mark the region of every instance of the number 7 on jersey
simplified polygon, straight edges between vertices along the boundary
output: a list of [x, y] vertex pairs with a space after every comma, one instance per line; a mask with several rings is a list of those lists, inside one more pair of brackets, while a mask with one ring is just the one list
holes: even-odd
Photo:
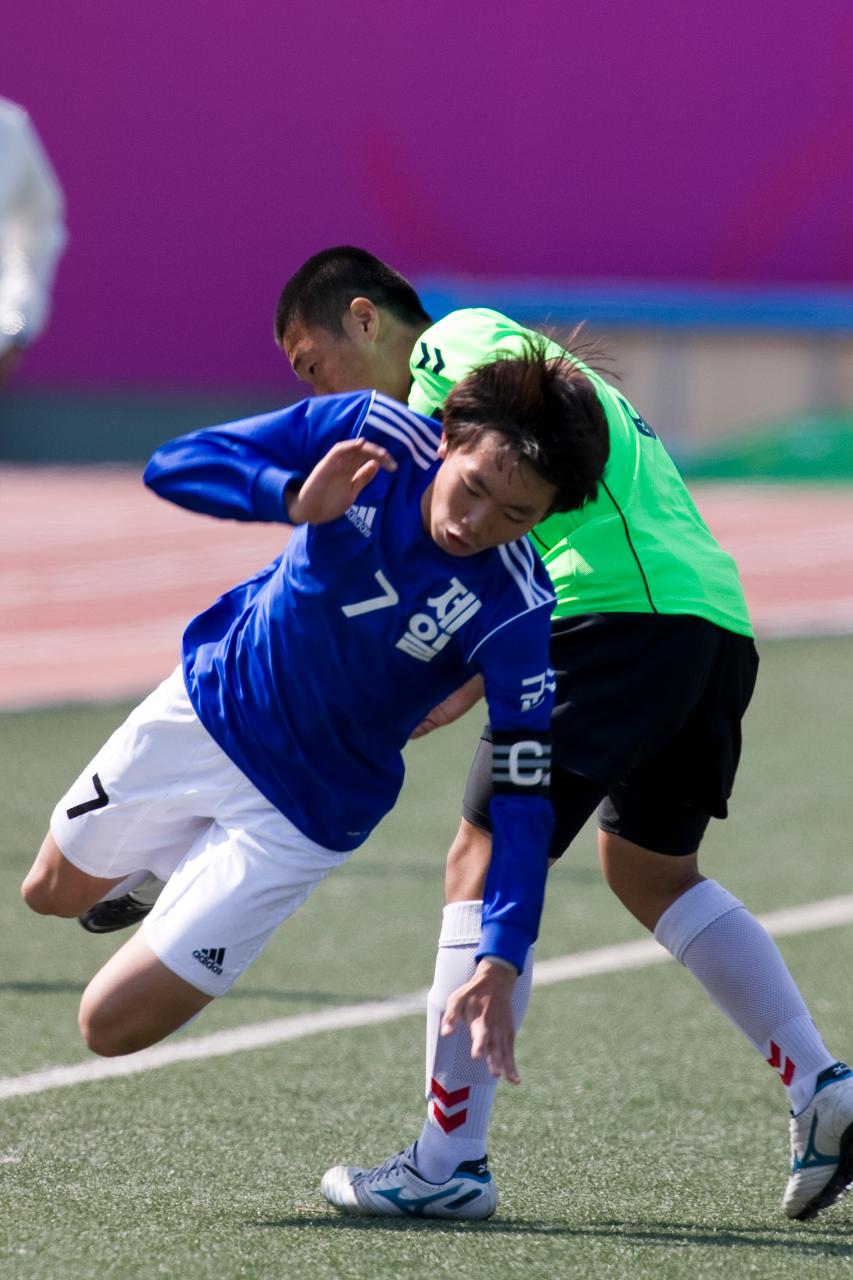
[[343, 614], [348, 618], [395, 605], [399, 602], [398, 594], [380, 569], [373, 575], [384, 594], [351, 604], [341, 606]]

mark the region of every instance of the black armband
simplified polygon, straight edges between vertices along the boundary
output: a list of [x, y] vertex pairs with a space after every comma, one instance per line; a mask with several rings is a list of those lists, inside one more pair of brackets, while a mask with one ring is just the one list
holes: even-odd
[[551, 771], [551, 735], [548, 731], [538, 733], [521, 730], [493, 731], [492, 764], [492, 781], [494, 794], [519, 794], [548, 796], [549, 792]]

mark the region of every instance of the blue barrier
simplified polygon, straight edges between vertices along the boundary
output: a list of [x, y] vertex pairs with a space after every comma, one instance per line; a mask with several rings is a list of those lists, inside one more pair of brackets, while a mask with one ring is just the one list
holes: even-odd
[[484, 306], [499, 310], [522, 322], [570, 327], [584, 319], [593, 325], [662, 329], [811, 331], [829, 333], [853, 332], [853, 290], [830, 287], [745, 287], [621, 282], [516, 280], [456, 277], [427, 277], [415, 282], [427, 311], [436, 319], [460, 307]]

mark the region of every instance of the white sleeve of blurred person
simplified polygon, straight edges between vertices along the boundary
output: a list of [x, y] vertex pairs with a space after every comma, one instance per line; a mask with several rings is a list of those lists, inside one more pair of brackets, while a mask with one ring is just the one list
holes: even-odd
[[64, 221], [64, 197], [55, 173], [25, 110], [9, 100], [0, 98], [0, 385], [8, 377], [26, 345], [39, 335], [47, 319], [51, 287], [57, 263], [67, 239]]

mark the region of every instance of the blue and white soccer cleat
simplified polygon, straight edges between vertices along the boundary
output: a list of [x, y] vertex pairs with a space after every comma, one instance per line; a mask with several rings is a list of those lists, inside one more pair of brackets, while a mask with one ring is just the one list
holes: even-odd
[[413, 1146], [375, 1167], [366, 1168], [338, 1165], [326, 1171], [321, 1183], [321, 1192], [329, 1203], [348, 1214], [453, 1219], [486, 1219], [494, 1213], [497, 1203], [497, 1193], [485, 1156], [481, 1160], [462, 1162], [447, 1182], [435, 1183], [424, 1180], [413, 1165], [414, 1150]]
[[791, 1172], [783, 1199], [783, 1209], [788, 1216], [800, 1220], [809, 1220], [839, 1199], [853, 1184], [853, 1071], [843, 1063], [836, 1063], [818, 1076], [815, 1093], [809, 1105], [790, 1121], [792, 1160]]

